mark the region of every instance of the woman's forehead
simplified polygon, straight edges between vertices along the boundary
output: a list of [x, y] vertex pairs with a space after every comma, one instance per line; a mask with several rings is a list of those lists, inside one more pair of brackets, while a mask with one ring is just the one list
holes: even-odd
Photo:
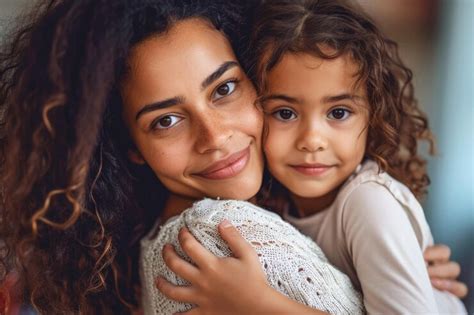
[[211, 58], [216, 59], [235, 59], [235, 55], [229, 42], [226, 37], [211, 24], [203, 19], [193, 18], [177, 22], [165, 33], [152, 36], [136, 45], [132, 50], [129, 59], [129, 65], [132, 71], [145, 67], [149, 67], [149, 63], [153, 62], [159, 65], [166, 65], [170, 63], [189, 63], [196, 62], [200, 63]]

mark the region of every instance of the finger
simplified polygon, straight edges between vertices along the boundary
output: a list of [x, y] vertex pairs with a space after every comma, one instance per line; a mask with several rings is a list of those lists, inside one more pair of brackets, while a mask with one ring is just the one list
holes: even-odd
[[196, 240], [194, 236], [185, 228], [182, 228], [179, 233], [178, 237], [180, 245], [185, 253], [189, 256], [196, 265], [200, 268], [207, 266], [211, 264], [214, 264], [217, 259], [217, 257]]
[[156, 281], [156, 287], [162, 294], [168, 298], [178, 302], [189, 303], [194, 303], [197, 299], [197, 293], [195, 289], [191, 286], [180, 286], [174, 285], [165, 279], [159, 276]]
[[227, 244], [236, 258], [256, 257], [256, 253], [253, 247], [244, 239], [240, 233], [229, 221], [224, 219], [218, 226], [219, 232], [222, 238]]
[[439, 278], [447, 280], [452, 280], [456, 279], [459, 275], [461, 270], [459, 264], [455, 262], [450, 261], [450, 262], [432, 265], [428, 267], [428, 273], [431, 279], [432, 278]]
[[468, 291], [467, 285], [461, 282], [452, 280], [437, 279], [435, 278], [436, 279], [431, 279], [432, 286], [439, 290], [443, 291], [447, 291], [451, 293], [459, 298], [463, 298], [467, 295]]
[[168, 244], [163, 247], [162, 255], [165, 263], [172, 272], [191, 283], [195, 283], [199, 276], [199, 269], [179, 256], [171, 245]]
[[198, 315], [202, 314], [199, 308], [200, 307], [193, 307], [193, 308], [187, 311], [174, 313], [173, 315]]
[[441, 244], [437, 244], [427, 248], [424, 252], [424, 259], [430, 264], [432, 264], [438, 262], [448, 262], [451, 254], [451, 251], [449, 247], [445, 245]]

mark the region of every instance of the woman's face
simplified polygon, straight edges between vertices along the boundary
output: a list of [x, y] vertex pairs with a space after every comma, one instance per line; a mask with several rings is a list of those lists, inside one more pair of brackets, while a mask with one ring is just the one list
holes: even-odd
[[124, 104], [123, 117], [136, 147], [128, 153], [134, 163], [147, 163], [153, 170], [158, 178], [172, 193], [190, 198], [215, 197], [238, 199], [248, 199], [255, 195], [261, 185], [263, 166], [261, 147], [262, 113], [254, 105], [256, 93], [250, 81], [240, 67], [227, 38], [203, 19], [189, 19], [177, 23], [167, 32], [139, 43], [131, 52], [129, 60], [130, 70], [122, 85], [122, 95]]

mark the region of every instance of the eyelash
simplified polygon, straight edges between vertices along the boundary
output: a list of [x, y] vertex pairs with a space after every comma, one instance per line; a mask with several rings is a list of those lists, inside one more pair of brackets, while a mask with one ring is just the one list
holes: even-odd
[[[232, 78], [218, 85], [213, 91], [211, 95], [214, 101], [215, 100], [219, 100], [224, 98], [233, 94], [237, 88], [240, 81], [236, 78]], [[220, 88], [228, 84], [230, 84], [228, 83], [234, 84], [234, 88], [228, 93], [230, 94], [224, 95], [214, 99], [214, 97], [216, 94], [219, 88]]]
[[[180, 122], [183, 118], [177, 115], [168, 114], [164, 114], [166, 115], [161, 116], [151, 122], [150, 126], [150, 130], [155, 130], [161, 131], [169, 129], [173, 127]], [[224, 82], [217, 86], [215, 90], [213, 91], [212, 95], [214, 95], [217, 93], [218, 89], [230, 83], [234, 84], [234, 86], [232, 90], [227, 95], [223, 95], [215, 100], [219, 100], [234, 93], [237, 86], [240, 81], [236, 78], [232, 78]], [[157, 126], [162, 119], [167, 117], [174, 117], [179, 119], [178, 121], [171, 125], [167, 127], [159, 128], [157, 128]]]
[[[150, 125], [150, 130], [155, 131], [162, 131], [167, 130], [173, 127], [180, 122], [183, 118], [177, 115], [170, 114], [166, 114], [164, 115], [159, 117], [152, 121], [152, 122]], [[167, 127], [157, 128], [158, 125], [161, 120], [167, 117], [171, 117], [178, 118], [179, 120], [173, 124]]]
[[[289, 121], [296, 119], [298, 117], [295, 112], [295, 111], [289, 108], [285, 107], [284, 107], [273, 111], [273, 112], [270, 113], [273, 117], [280, 121], [286, 122]], [[280, 114], [281, 114], [282, 111], [290, 111], [293, 117], [294, 115], [295, 117], [291, 119], [283, 119]], [[281, 117], [278, 117], [279, 116]]]
[[[273, 111], [273, 112], [269, 113], [278, 120], [284, 122], [292, 121], [293, 120], [297, 118], [298, 116], [295, 111], [290, 108], [284, 107]], [[353, 111], [343, 107], [337, 107], [332, 109], [331, 109], [327, 115], [328, 118], [332, 120], [339, 121], [343, 121], [348, 119], [353, 113]], [[344, 115], [343, 118], [338, 118], [334, 117], [334, 111], [337, 111], [335, 110], [340, 110], [344, 111]], [[285, 119], [281, 117], [281, 115], [282, 111], [290, 111], [291, 113], [290, 119]], [[332, 115], [333, 117], [329, 117]]]
[[[335, 107], [329, 111], [328, 115], [327, 115], [329, 119], [335, 120], [338, 121], [343, 121], [348, 119], [353, 113], [354, 112], [346, 108], [342, 107]], [[333, 117], [334, 118], [329, 117], [332, 114], [337, 110], [341, 110], [344, 111], [344, 116], [342, 116], [346, 118], [338, 118], [340, 119]], [[346, 116], [347, 114], [347, 118]]]

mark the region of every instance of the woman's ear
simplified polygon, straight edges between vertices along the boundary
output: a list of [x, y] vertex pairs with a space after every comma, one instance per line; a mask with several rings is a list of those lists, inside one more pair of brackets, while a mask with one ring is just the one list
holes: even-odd
[[146, 163], [146, 162], [141, 154], [136, 148], [133, 148], [128, 150], [128, 157], [130, 161], [136, 164], [142, 165]]

